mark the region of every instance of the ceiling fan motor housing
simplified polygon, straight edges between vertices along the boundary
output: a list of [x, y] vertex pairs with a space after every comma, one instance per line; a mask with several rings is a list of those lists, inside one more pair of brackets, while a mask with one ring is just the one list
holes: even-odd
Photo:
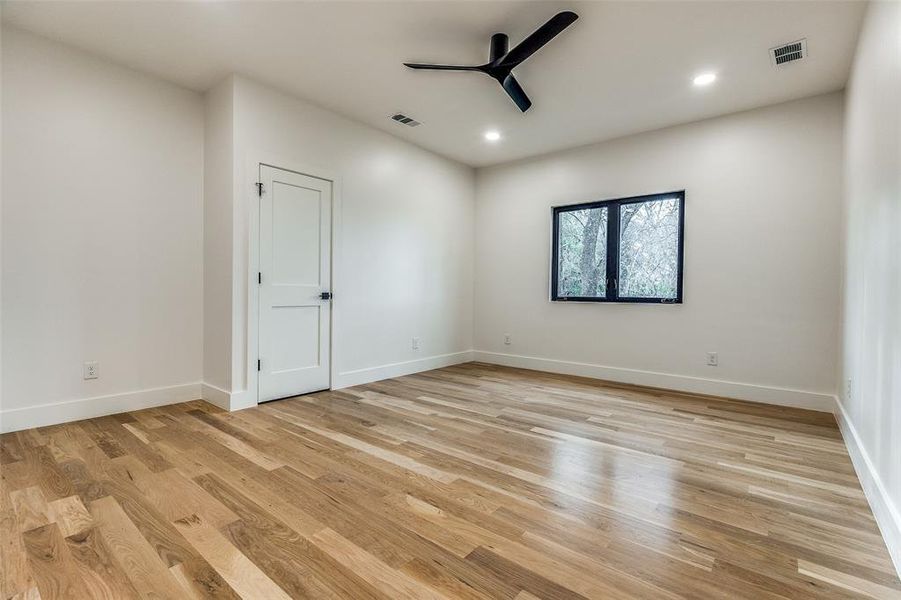
[[508, 51], [508, 47], [509, 39], [507, 35], [503, 33], [496, 33], [492, 35], [490, 43], [490, 55], [489, 60], [492, 62], [504, 56]]

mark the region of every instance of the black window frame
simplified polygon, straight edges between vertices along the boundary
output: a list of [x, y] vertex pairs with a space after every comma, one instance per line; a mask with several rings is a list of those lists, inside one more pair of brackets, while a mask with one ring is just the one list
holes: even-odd
[[[683, 304], [685, 190], [597, 201], [552, 207], [552, 253], [551, 276], [551, 300], [555, 302], [637, 303], [652, 304]], [[620, 239], [620, 206], [628, 204], [635, 204], [673, 198], [678, 198], [679, 204], [677, 285], [676, 298], [622, 297], [618, 295]], [[561, 213], [594, 208], [607, 208], [606, 287], [606, 296], [559, 296], [558, 291], [559, 247], [559, 218]]]

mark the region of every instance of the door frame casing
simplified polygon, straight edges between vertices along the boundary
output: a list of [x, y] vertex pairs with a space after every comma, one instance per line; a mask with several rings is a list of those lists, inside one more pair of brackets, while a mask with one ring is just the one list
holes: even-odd
[[[333, 294], [339, 285], [338, 273], [340, 272], [341, 192], [342, 187], [340, 177], [331, 170], [281, 156], [258, 152], [251, 155], [255, 157], [246, 161], [244, 172], [238, 175], [245, 192], [240, 195], [246, 199], [247, 228], [246, 315], [241, 327], [245, 330], [246, 348], [244, 365], [246, 386], [243, 391], [233, 395], [231, 404], [232, 410], [254, 406], [259, 403], [259, 380], [257, 365], [259, 358], [259, 338], [260, 290], [256, 280], [260, 265], [259, 249], [260, 239], [260, 198], [255, 184], [259, 181], [260, 167], [266, 166], [328, 181], [332, 183], [331, 232], [331, 290]], [[340, 295], [331, 299], [329, 334], [329, 390], [337, 379], [336, 348], [336, 324], [340, 317]]]

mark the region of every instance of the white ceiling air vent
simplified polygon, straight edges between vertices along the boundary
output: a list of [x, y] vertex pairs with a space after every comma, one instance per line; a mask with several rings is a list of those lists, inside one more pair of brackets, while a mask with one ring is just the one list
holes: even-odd
[[772, 64], [777, 67], [787, 63], [797, 61], [807, 57], [807, 39], [803, 39], [792, 42], [769, 49], [770, 59]]
[[391, 119], [397, 122], [410, 127], [415, 127], [421, 125], [421, 122], [419, 122], [406, 115], [400, 113], [396, 113], [390, 116]]

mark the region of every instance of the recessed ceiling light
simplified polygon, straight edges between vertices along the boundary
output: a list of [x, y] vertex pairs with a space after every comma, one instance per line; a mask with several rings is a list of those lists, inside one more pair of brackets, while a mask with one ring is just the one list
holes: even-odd
[[708, 85], [712, 83], [716, 80], [716, 74], [712, 73], [703, 73], [695, 77], [693, 81], [694, 85], [699, 86], [704, 86]]
[[491, 130], [484, 133], [484, 138], [488, 141], [496, 141], [500, 140], [501, 136], [498, 131]]

